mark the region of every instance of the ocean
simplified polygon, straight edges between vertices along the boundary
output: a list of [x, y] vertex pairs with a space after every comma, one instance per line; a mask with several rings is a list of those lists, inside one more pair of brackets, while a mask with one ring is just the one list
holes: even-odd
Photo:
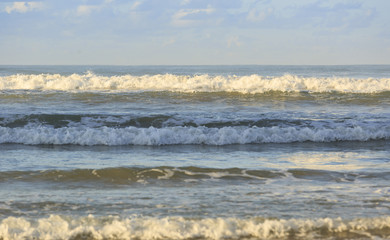
[[0, 66], [0, 239], [279, 239], [390, 239], [390, 65], [308, 66], [239, 66]]

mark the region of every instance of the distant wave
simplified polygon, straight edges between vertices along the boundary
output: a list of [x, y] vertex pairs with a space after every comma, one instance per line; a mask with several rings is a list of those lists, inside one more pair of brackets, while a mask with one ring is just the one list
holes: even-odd
[[219, 218], [189, 219], [181, 217], [154, 218], [150, 217], [134, 217], [122, 219], [117, 217], [97, 217], [91, 216], [79, 218], [51, 215], [50, 217], [31, 220], [21, 217], [8, 217], [0, 222], [0, 239], [157, 239], [274, 239], [355, 239], [387, 238], [390, 230], [390, 217], [365, 218], [349, 220], [325, 218], [311, 219], [270, 219], [255, 217], [246, 219], [230, 218]]
[[93, 128], [84, 126], [55, 128], [43, 126], [34, 127], [27, 126], [18, 128], [0, 127], [0, 143], [39, 144], [49, 144], [62, 145], [66, 144], [83, 145], [166, 145], [189, 144], [219, 145], [240, 144], [269, 143], [280, 143], [303, 142], [307, 141], [316, 142], [355, 141], [366, 141], [373, 140], [390, 139], [390, 126], [339, 126], [332, 128], [320, 127], [316, 128], [302, 127], [246, 127], [242, 126], [234, 127], [210, 128], [204, 127], [181, 127], [183, 126], [158, 128], [153, 127], [145, 128], [129, 127], [121, 128], [103, 127]]
[[359, 79], [339, 77], [324, 78], [310, 77], [301, 77], [293, 75], [287, 75], [276, 77], [267, 77], [258, 75], [238, 76], [182, 75], [164, 74], [136, 76], [132, 75], [110, 76], [100, 76], [88, 71], [86, 74], [74, 74], [70, 75], [50, 74], [19, 74], [0, 77], [0, 90], [48, 90], [71, 91], [161, 91], [184, 92], [234, 92], [250, 94], [270, 92], [271, 91], [294, 92], [321, 92], [362, 93], [373, 93], [386, 92], [390, 91], [390, 78], [375, 78]]

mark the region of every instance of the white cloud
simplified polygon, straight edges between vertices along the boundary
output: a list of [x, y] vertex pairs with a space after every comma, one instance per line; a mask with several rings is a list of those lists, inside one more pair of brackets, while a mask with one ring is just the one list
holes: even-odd
[[184, 0], [179, 4], [182, 5], [186, 5], [190, 3], [192, 1], [190, 0]]
[[79, 7], [78, 5], [77, 11], [77, 15], [82, 16], [87, 16], [91, 14], [91, 12], [96, 11], [100, 9], [100, 6], [90, 5], [80, 5]]
[[102, 3], [98, 5], [80, 5], [77, 7], [76, 14], [79, 16], [87, 16], [91, 14], [93, 12], [102, 10], [104, 8], [110, 7], [114, 1], [115, 0], [104, 0], [103, 3]]
[[10, 6], [5, 7], [5, 11], [9, 14], [10, 14], [13, 12], [25, 13], [29, 11], [38, 10], [42, 9], [43, 7], [43, 3], [41, 2], [12, 2], [14, 3]]
[[214, 9], [209, 7], [205, 9], [182, 9], [175, 13], [172, 17], [172, 24], [175, 26], [186, 26], [192, 24], [197, 21], [193, 20], [185, 19], [187, 16], [194, 15], [202, 13], [210, 14], [215, 11], [214, 10]]
[[227, 41], [227, 45], [229, 48], [234, 46], [239, 47], [241, 46], [241, 42], [239, 40], [238, 36], [232, 36], [228, 38]]
[[131, 6], [130, 10], [132, 11], [136, 10], [137, 7], [143, 3], [140, 1], [135, 1]]
[[258, 11], [255, 9], [250, 10], [247, 16], [247, 20], [254, 22], [260, 22], [267, 18], [269, 16], [273, 13], [273, 9], [271, 8], [269, 8], [265, 11]]

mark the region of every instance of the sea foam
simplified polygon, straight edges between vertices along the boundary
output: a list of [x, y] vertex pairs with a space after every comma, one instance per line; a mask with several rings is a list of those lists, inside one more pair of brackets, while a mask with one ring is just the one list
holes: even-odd
[[29, 75], [21, 74], [0, 77], [0, 90], [15, 90], [19, 89], [30, 90], [48, 90], [71, 91], [161, 91], [184, 92], [223, 92], [256, 93], [262, 93], [271, 91], [294, 92], [330, 92], [353, 93], [374, 93], [390, 91], [390, 78], [374, 78], [360, 79], [337, 77], [326, 78], [308, 77], [301, 77], [293, 75], [286, 75], [274, 77], [267, 77], [259, 75], [237, 76], [232, 75], [230, 76], [190, 75], [181, 75], [165, 74], [136, 76], [132, 75], [110, 76], [100, 76], [88, 71], [86, 74], [74, 74], [70, 75], [50, 74], [33, 74]]
[[36, 220], [30, 220], [20, 217], [8, 217], [0, 222], [0, 239], [8, 240], [15, 239], [242, 239], [289, 239], [293, 237], [305, 239], [322, 238], [327, 239], [339, 236], [343, 238], [386, 238], [390, 230], [390, 217], [383, 217], [362, 219], [348, 220], [326, 218], [310, 219], [274, 219], [252, 218], [247, 219], [229, 218], [188, 219], [181, 217], [154, 218], [150, 217], [135, 217], [122, 219], [115, 217], [103, 217], [99, 218], [91, 216], [80, 218], [62, 217], [55, 214], [49, 217]]
[[64, 144], [87, 145], [164, 145], [187, 144], [221, 145], [236, 144], [267, 143], [280, 143], [303, 142], [307, 141], [316, 142], [351, 141], [364, 141], [386, 139], [390, 139], [390, 126], [384, 126], [380, 127], [372, 126], [359, 126], [351, 127], [341, 126], [333, 128], [283, 127], [226, 127], [218, 128], [196, 127], [185, 127], [179, 126], [175, 127], [157, 128], [152, 127], [146, 128], [129, 127], [123, 128], [114, 128], [106, 127], [92, 128], [83, 126], [79, 127], [67, 127], [57, 128], [42, 126], [32, 128], [28, 126], [21, 128], [16, 128], [0, 127], [0, 143], [41, 144], [53, 144], [60, 145]]

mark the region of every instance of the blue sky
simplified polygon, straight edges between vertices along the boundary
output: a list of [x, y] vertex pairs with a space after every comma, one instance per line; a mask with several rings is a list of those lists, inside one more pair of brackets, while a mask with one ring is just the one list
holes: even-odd
[[390, 0], [293, 0], [174, 0], [77, 0], [36, 1], [18, 2], [0, 0], [0, 64], [99, 64], [120, 65], [243, 64], [390, 64]]

